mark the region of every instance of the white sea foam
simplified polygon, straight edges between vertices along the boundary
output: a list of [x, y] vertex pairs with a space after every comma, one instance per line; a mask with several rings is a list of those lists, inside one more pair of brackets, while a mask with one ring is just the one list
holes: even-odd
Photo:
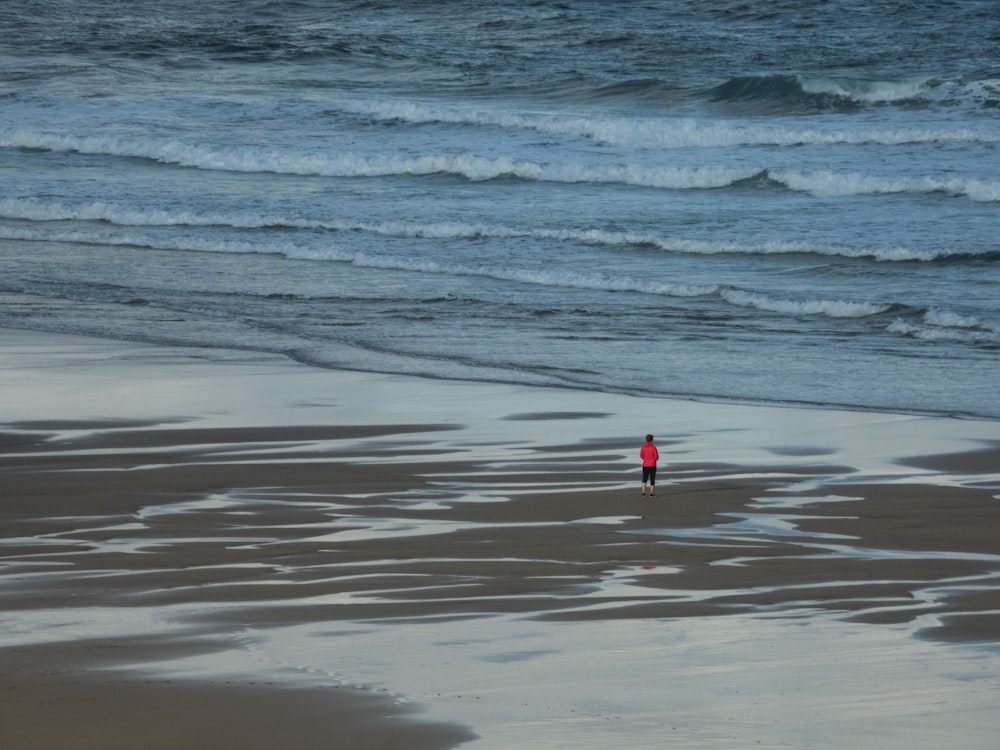
[[927, 324], [936, 326], [958, 328], [979, 328], [984, 329], [988, 327], [982, 320], [976, 317], [961, 315], [950, 310], [936, 309], [925, 312], [924, 319]]
[[942, 179], [934, 177], [889, 178], [857, 173], [840, 173], [829, 171], [817, 171], [808, 173], [789, 171], [768, 171], [769, 177], [791, 189], [819, 196], [871, 195], [899, 193], [913, 193], [917, 194], [937, 192], [962, 196], [981, 202], [1000, 202], [1000, 183], [972, 178], [960, 178]]
[[952, 341], [982, 343], [1000, 342], [1000, 322], [991, 322], [977, 316], [964, 315], [948, 309], [934, 308], [924, 313], [920, 324], [898, 318], [888, 326], [888, 331], [914, 338], [931, 341]]
[[[438, 222], [429, 224], [406, 222], [363, 222], [335, 218], [321, 219], [240, 212], [198, 213], [194, 210], [170, 211], [149, 207], [141, 210], [101, 201], [73, 203], [32, 198], [0, 199], [0, 216], [37, 222], [60, 221], [92, 221], [132, 227], [165, 227], [174, 226], [256, 228], [280, 227], [324, 231], [364, 232], [383, 236], [446, 240], [491, 238], [498, 239], [522, 238], [614, 247], [646, 246], [667, 252], [697, 255], [772, 255], [805, 254], [835, 257], [864, 258], [888, 262], [926, 261], [957, 256], [964, 257], [977, 255], [969, 250], [951, 248], [925, 249], [902, 247], [849, 247], [802, 241], [747, 243], [702, 240], [648, 233], [604, 230], [591, 228], [561, 229], [514, 227], [476, 223]], [[72, 242], [97, 242], [118, 243], [121, 238], [106, 238], [107, 232], [89, 236], [85, 231], [67, 232], [40, 227], [0, 228], [0, 234], [9, 239], [50, 239]]]
[[257, 242], [233, 240], [221, 240], [217, 238], [114, 232], [97, 232], [82, 230], [41, 230], [31, 227], [0, 227], [0, 239], [37, 242], [42, 241], [120, 247], [146, 248], [156, 250], [214, 253], [249, 254], [279, 254], [293, 257], [304, 249], [299, 246], [286, 241]]
[[764, 172], [762, 167], [731, 168], [715, 166], [696, 168], [668, 167], [648, 167], [626, 164], [596, 166], [568, 163], [544, 163], [500, 157], [485, 157], [472, 154], [439, 154], [407, 157], [394, 154], [372, 155], [352, 153], [299, 153], [253, 148], [220, 148], [175, 142], [143, 142], [107, 137], [77, 137], [31, 133], [13, 137], [8, 134], [0, 137], [0, 145], [144, 158], [191, 168], [237, 172], [258, 172], [352, 178], [365, 178], [404, 175], [422, 176], [436, 174], [451, 174], [473, 181], [512, 177], [527, 180], [566, 183], [613, 183], [667, 189], [698, 189], [723, 187]]
[[674, 190], [722, 188], [763, 174], [790, 189], [820, 196], [835, 196], [941, 192], [983, 202], [1000, 202], [1000, 182], [964, 177], [945, 179], [934, 177], [891, 178], [874, 175], [825, 171], [804, 172], [774, 170], [758, 165], [739, 167], [712, 166], [698, 167], [645, 166], [630, 164], [589, 165], [569, 163], [544, 163], [500, 157], [485, 157], [472, 154], [401, 156], [394, 154], [371, 155], [352, 153], [297, 153], [248, 147], [226, 148], [196, 145], [174, 141], [150, 142], [107, 137], [53, 135], [17, 132], [0, 134], [0, 145], [144, 158], [190, 168], [239, 172], [258, 172], [348, 178], [368, 178], [398, 175], [422, 176], [449, 173], [475, 182], [506, 177], [558, 183], [606, 183]]
[[201, 214], [191, 210], [168, 211], [151, 207], [137, 209], [101, 201], [69, 204], [64, 202], [30, 198], [0, 199], [0, 216], [39, 222], [54, 221], [100, 221], [122, 226], [227, 226], [241, 228], [258, 228], [282, 224], [281, 219], [260, 215], [232, 213], [223, 214], [213, 213]]
[[[546, 163], [506, 157], [485, 157], [470, 153], [409, 156], [319, 152], [303, 153], [256, 147], [217, 147], [169, 140], [157, 141], [106, 136], [84, 136], [17, 130], [1, 130], [0, 146], [86, 153], [148, 159], [189, 168], [249, 173], [253, 172], [351, 178], [368, 178], [398, 175], [453, 174], [475, 182], [508, 176], [533, 181], [610, 183], [666, 189], [694, 189], [721, 188], [765, 173], [788, 188], [823, 196], [868, 194], [944, 192], [986, 202], [1000, 201], [1000, 183], [970, 178], [941, 179], [932, 177], [890, 178], [861, 174], [820, 171], [808, 173], [768, 169], [765, 165], [684, 167], [608, 164], [599, 166], [569, 163]], [[672, 147], [688, 146], [729, 146], [740, 143], [784, 144], [848, 142], [838, 136], [812, 131], [790, 131], [783, 134], [756, 132], [752, 126], [708, 124], [690, 119], [666, 123], [637, 120], [578, 121], [574, 127], [559, 119], [563, 127], [600, 140], [636, 146]], [[896, 133], [891, 142], [939, 140], [946, 134]], [[1000, 141], [1000, 135], [950, 134], [956, 138]], [[851, 142], [867, 142], [870, 136], [851, 132]]]
[[886, 327], [889, 332], [912, 338], [929, 341], [946, 341], [987, 344], [1000, 342], [1000, 330], [995, 326], [991, 328], [931, 324], [925, 325], [918, 325], [898, 318]]
[[927, 94], [934, 86], [933, 80], [928, 78], [919, 78], [896, 80], [874, 80], [838, 77], [800, 77], [799, 82], [805, 92], [813, 94], [829, 94], [865, 103], [879, 103], [903, 101], [921, 97]]
[[858, 318], [882, 313], [889, 309], [889, 305], [863, 302], [836, 300], [795, 300], [783, 299], [768, 295], [727, 288], [720, 290], [719, 295], [731, 304], [743, 307], [750, 307], [765, 311], [793, 315], [823, 315], [836, 318]]
[[[337, 109], [385, 121], [399, 121], [416, 124], [443, 123], [459, 125], [488, 126], [583, 138], [609, 144], [642, 148], [726, 147], [744, 145], [871, 144], [895, 145], [911, 143], [954, 142], [974, 142], [995, 143], [1000, 141], [1000, 135], [990, 130], [898, 128], [860, 128], [840, 129], [812, 127], [764, 125], [739, 121], [709, 122], [692, 118], [666, 117], [623, 117], [561, 114], [517, 113], [461, 108], [440, 103], [384, 99], [341, 99], [336, 104]], [[869, 95], [874, 100], [889, 97], [906, 98], [915, 84], [905, 82], [900, 84], [871, 85]], [[819, 87], [824, 84], [818, 79], [813, 85]]]

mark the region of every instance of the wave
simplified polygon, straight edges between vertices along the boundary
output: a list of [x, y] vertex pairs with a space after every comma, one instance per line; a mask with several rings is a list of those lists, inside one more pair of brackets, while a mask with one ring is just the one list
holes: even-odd
[[[342, 250], [327, 243], [320, 247], [272, 239], [245, 241], [204, 237], [153, 236], [139, 233], [131, 234], [118, 231], [103, 233], [61, 229], [41, 232], [33, 227], [0, 229], [0, 239], [67, 242], [169, 251], [245, 254], [278, 254], [296, 260], [347, 263], [358, 267], [439, 275], [477, 277], [530, 285], [611, 292], [625, 292], [677, 298], [712, 298], [729, 305], [794, 317], [819, 316], [834, 318], [860, 318], [880, 315], [900, 306], [891, 303], [836, 299], [792, 299], [726, 285], [661, 282], [608, 272], [585, 272], [557, 269], [499, 267], [486, 264], [474, 265], [437, 261], [419, 257], [391, 256]], [[1000, 339], [1000, 326], [945, 311], [929, 311], [921, 327], [898, 319], [888, 328], [892, 332], [919, 338], [993, 342]], [[481, 237], [483, 233], [461, 225], [443, 226], [431, 230], [409, 227], [414, 236], [461, 237]], [[397, 230], [404, 227], [376, 226], [377, 231]], [[592, 233], [578, 233], [573, 238], [593, 237]], [[564, 233], [555, 233], [555, 238], [564, 239]]]
[[185, 237], [177, 239], [116, 232], [107, 234], [66, 230], [58, 230], [41, 233], [31, 228], [0, 228], [0, 239], [23, 241], [44, 241], [142, 248], [152, 250], [246, 254], [277, 254], [293, 259], [349, 263], [359, 267], [438, 274], [450, 276], [472, 276], [537, 285], [619, 292], [623, 291], [675, 297], [693, 297], [714, 294], [719, 288], [714, 285], [652, 282], [624, 277], [618, 278], [608, 274], [522, 269], [511, 269], [443, 263], [411, 257], [380, 256], [362, 252], [349, 252], [325, 245], [322, 249], [286, 241], [240, 241]]
[[[318, 110], [309, 102], [286, 102], [286, 108], [313, 110], [315, 117], [336, 118], [346, 115], [360, 116], [373, 123], [418, 125], [439, 124], [532, 131], [548, 135], [576, 137], [611, 145], [644, 149], [705, 148], [744, 146], [859, 145], [895, 145], [933, 143], [999, 143], [1000, 135], [995, 129], [951, 128], [880, 128], [851, 125], [849, 129], [797, 120], [787, 125], [757, 120], [684, 117], [653, 115], [627, 117], [595, 114], [517, 112], [434, 101], [421, 101], [382, 97], [370, 99], [342, 97]], [[189, 146], [168, 143], [150, 154], [148, 146], [92, 136], [80, 137], [40, 133], [34, 130], [4, 129], [0, 131], [0, 146], [38, 148], [115, 154], [120, 149], [125, 156], [146, 154], [172, 162], [184, 157]]]
[[949, 195], [965, 197], [978, 202], [1000, 202], [1000, 183], [967, 177], [944, 179], [933, 177], [890, 178], [856, 173], [836, 173], [827, 171], [803, 172], [767, 170], [767, 178], [792, 190], [822, 197], [861, 195], [873, 195], [903, 193], [913, 194], [944, 193]]
[[856, 102], [871, 103], [904, 102], [927, 97], [941, 86], [941, 82], [931, 78], [921, 78], [894, 80], [863, 79], [842, 77], [819, 77], [813, 78], [799, 76], [798, 81], [805, 94], [834, 96]]
[[710, 100], [735, 102], [748, 101], [771, 102], [781, 101], [808, 104], [819, 106], [832, 103], [849, 104], [901, 102], [917, 99], [934, 89], [933, 79], [923, 78], [903, 80], [879, 80], [842, 77], [819, 77], [813, 78], [797, 75], [737, 76], [705, 91]]
[[760, 166], [651, 167], [623, 164], [596, 166], [568, 163], [545, 163], [501, 157], [491, 158], [471, 154], [414, 156], [343, 154], [298, 154], [255, 148], [224, 149], [176, 142], [140, 143], [107, 137], [80, 137], [0, 132], [0, 146], [54, 150], [146, 159], [189, 168], [247, 173], [271, 173], [342, 178], [449, 175], [472, 181], [512, 178], [536, 182], [610, 184], [658, 189], [691, 190], [737, 187], [749, 181], [763, 181], [820, 197], [903, 193], [920, 194], [939, 192], [980, 202], [1000, 202], [1000, 182], [971, 178], [908, 177], [902, 178], [825, 171], [803, 172], [770, 169]]
[[712, 101], [743, 103], [778, 103], [804, 106], [819, 109], [834, 107], [849, 108], [871, 105], [880, 105], [964, 101], [974, 106], [995, 107], [1000, 96], [1000, 79], [991, 78], [971, 80], [925, 76], [893, 79], [862, 78], [843, 76], [772, 75], [758, 76], [737, 76], [706, 90], [701, 94]]
[[539, 132], [543, 134], [578, 137], [611, 145], [656, 149], [703, 147], [828, 145], [835, 144], [860, 145], [895, 145], [929, 143], [969, 142], [1000, 143], [1000, 134], [991, 130], [977, 130], [966, 127], [948, 129], [851, 127], [843, 129], [813, 125], [781, 125], [741, 120], [704, 120], [687, 117], [646, 116], [626, 117], [592, 115], [517, 113], [487, 109], [473, 109], [441, 103], [388, 99], [340, 99], [330, 114], [348, 113], [363, 116], [382, 123], [443, 124], [498, 127]]
[[890, 309], [892, 305], [853, 301], [833, 300], [792, 300], [731, 288], [724, 288], [719, 291], [719, 296], [731, 304], [742, 307], [749, 307], [764, 311], [796, 316], [801, 315], [820, 315], [836, 318], [857, 318], [880, 314]]
[[162, 163], [197, 169], [252, 173], [260, 172], [314, 176], [352, 178], [356, 177], [417, 176], [449, 174], [477, 182], [511, 176], [525, 180], [567, 183], [614, 183], [667, 189], [691, 189], [723, 187], [752, 177], [762, 170], [755, 168], [704, 167], [700, 168], [665, 167], [653, 168], [630, 165], [588, 166], [573, 164], [548, 164], [502, 157], [492, 158], [470, 154], [403, 157], [394, 154], [372, 155], [349, 153], [334, 154], [300, 154], [256, 148], [221, 148], [195, 145], [176, 141], [157, 143], [139, 142], [109, 137], [50, 135], [34, 132], [0, 132], [0, 146], [9, 148], [38, 149], [148, 159]]
[[143, 249], [190, 252], [246, 254], [281, 254], [292, 258], [301, 249], [293, 243], [269, 240], [265, 243], [255, 241], [226, 240], [215, 238], [200, 238], [187, 236], [177, 239], [161, 236], [152, 236], [148, 234], [102, 233], [89, 231], [59, 230], [39, 231], [33, 228], [0, 227], [0, 240], [31, 242], [52, 242], [115, 247], [130, 247]]
[[[44, 222], [85, 221], [132, 227], [165, 227], [180, 226], [246, 229], [294, 229], [339, 232], [364, 232], [386, 237], [441, 240], [528, 239], [610, 247], [647, 247], [666, 252], [699, 255], [811, 255], [890, 262], [919, 262], [1000, 259], [1000, 252], [990, 249], [978, 251], [953, 248], [922, 249], [903, 247], [853, 247], [797, 241], [750, 243], [688, 239], [647, 233], [585, 228], [576, 229], [520, 228], [495, 225], [451, 222], [425, 223], [395, 222], [366, 222], [246, 213], [198, 213], [190, 211], [173, 212], [148, 208], [140, 210], [99, 202], [74, 205], [32, 198], [28, 199], [0, 199], [0, 217], [39, 223], [33, 227], [0, 227], [0, 237], [7, 239], [110, 243], [116, 240], [101, 233], [44, 228]], [[273, 243], [270, 236], [252, 243], [236, 243], [254, 248], [261, 243]], [[135, 237], [126, 244], [144, 244]], [[211, 242], [206, 242], [205, 246], [191, 249], [211, 249]]]
[[889, 309], [892, 305], [849, 301], [825, 300], [793, 300], [717, 285], [658, 282], [606, 273], [530, 268], [503, 268], [443, 263], [414, 257], [382, 256], [361, 252], [345, 252], [330, 247], [312, 248], [287, 242], [263, 245], [229, 241], [198, 241], [187, 237], [181, 242], [153, 240], [136, 236], [119, 235], [99, 240], [76, 232], [62, 231], [54, 234], [50, 239], [72, 242], [100, 242], [104, 244], [166, 250], [231, 253], [266, 253], [281, 254], [293, 259], [349, 263], [358, 267], [453, 276], [471, 276], [531, 285], [611, 292], [627, 292], [677, 298], [704, 297], [714, 296], [728, 304], [791, 316], [817, 315], [835, 318], [856, 318], [879, 314]]
[[[500, 269], [483, 266], [474, 267], [412, 259], [382, 257], [360, 253], [350, 256], [350, 262], [357, 266], [390, 270], [398, 270], [449, 275], [482, 277], [525, 284], [599, 291], [630, 292], [672, 297], [697, 297], [710, 295], [719, 290], [717, 286], [711, 285], [653, 282], [627, 277], [617, 277], [609, 274], [531, 269]], [[318, 257], [326, 259], [327, 251], [313, 251], [302, 257]]]
[[990, 322], [977, 317], [964, 315], [949, 310], [933, 309], [925, 311], [919, 321], [911, 322], [899, 317], [889, 325], [887, 330], [892, 333], [927, 341], [952, 341], [962, 343], [987, 344], [1000, 344], [1000, 322]]

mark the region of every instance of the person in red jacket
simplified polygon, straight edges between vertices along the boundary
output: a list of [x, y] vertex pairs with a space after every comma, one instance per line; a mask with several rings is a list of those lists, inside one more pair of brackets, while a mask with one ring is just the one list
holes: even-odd
[[657, 463], [659, 456], [658, 450], [653, 442], [654, 438], [652, 434], [646, 434], [646, 441], [640, 450], [640, 457], [642, 461], [642, 483], [641, 488], [643, 497], [646, 493], [646, 486], [648, 481], [651, 496], [655, 495], [655, 483]]

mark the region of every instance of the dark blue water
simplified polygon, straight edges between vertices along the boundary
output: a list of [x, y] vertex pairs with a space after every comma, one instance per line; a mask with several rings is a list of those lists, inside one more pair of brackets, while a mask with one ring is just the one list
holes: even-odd
[[117, 2], [4, 2], [0, 16], [0, 325], [157, 342], [276, 351], [319, 366], [572, 387], [649, 395], [754, 400], [1000, 417], [996, 369], [1000, 354], [1000, 10], [996, 3], [588, 2]]

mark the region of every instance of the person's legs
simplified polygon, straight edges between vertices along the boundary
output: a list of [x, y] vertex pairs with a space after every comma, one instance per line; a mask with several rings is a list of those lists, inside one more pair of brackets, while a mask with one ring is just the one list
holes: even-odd
[[649, 477], [650, 495], [655, 495], [655, 489], [656, 467], [650, 467]]

